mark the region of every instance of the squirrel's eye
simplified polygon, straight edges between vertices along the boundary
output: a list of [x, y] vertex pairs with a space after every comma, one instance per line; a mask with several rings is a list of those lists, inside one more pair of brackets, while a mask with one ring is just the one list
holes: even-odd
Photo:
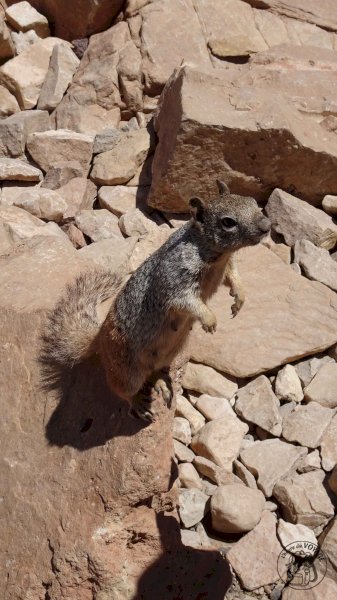
[[223, 217], [222, 219], [222, 223], [225, 228], [228, 229], [233, 229], [237, 226], [237, 222], [233, 218], [229, 217]]

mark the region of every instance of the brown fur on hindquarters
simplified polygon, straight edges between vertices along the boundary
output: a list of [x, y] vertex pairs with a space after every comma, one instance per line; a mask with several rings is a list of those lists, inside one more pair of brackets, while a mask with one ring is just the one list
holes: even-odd
[[[94, 352], [98, 353], [105, 369], [107, 380], [112, 391], [129, 402], [134, 412], [144, 419], [152, 418], [151, 403], [138, 393], [152, 374], [170, 366], [184, 345], [195, 320], [199, 320], [204, 330], [213, 333], [216, 327], [216, 317], [206, 304], [226, 276], [229, 281], [235, 298], [234, 309], [235, 314], [240, 308], [243, 300], [242, 288], [232, 256], [238, 248], [256, 244], [270, 230], [270, 222], [262, 213], [254, 199], [231, 194], [224, 183], [218, 182], [219, 195], [205, 202], [199, 198], [191, 198], [191, 220], [173, 233], [167, 241], [137, 269], [124, 285], [109, 273], [95, 272], [84, 274], [71, 286], [52, 312], [49, 319], [49, 329], [45, 335], [46, 353], [52, 362], [64, 365], [72, 364]], [[114, 300], [102, 327], [96, 315], [96, 306], [99, 300], [106, 298], [109, 291]]]

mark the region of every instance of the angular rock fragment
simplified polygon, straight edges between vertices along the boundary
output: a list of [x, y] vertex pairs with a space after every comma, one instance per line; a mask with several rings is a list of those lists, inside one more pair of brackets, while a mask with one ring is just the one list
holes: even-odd
[[20, 55], [13, 58], [0, 67], [0, 83], [8, 88], [15, 96], [19, 104], [21, 109], [30, 109], [35, 107], [38, 101], [41, 88], [48, 70], [50, 57], [54, 46], [64, 42], [57, 38], [50, 37], [37, 42], [25, 49]]
[[238, 455], [242, 439], [248, 430], [248, 426], [235, 417], [228, 414], [224, 417], [207, 423], [192, 437], [191, 447], [195, 453], [213, 461], [219, 466], [227, 470], [231, 470], [233, 461]]
[[137, 208], [131, 210], [126, 212], [120, 217], [118, 222], [120, 229], [124, 235], [129, 236], [136, 236], [140, 237], [149, 234], [158, 228], [155, 222], [144, 214], [142, 211]]
[[24, 0], [6, 8], [6, 21], [16, 30], [24, 32], [33, 29], [40, 38], [45, 38], [50, 35], [48, 20], [33, 7], [30, 3]]
[[195, 6], [200, 20], [203, 26], [207, 43], [212, 53], [216, 56], [222, 58], [239, 56], [237, 57], [247, 56], [256, 52], [266, 50], [268, 47], [263, 37], [255, 25], [254, 18], [254, 13], [251, 7], [245, 3], [237, 0], [196, 0]]
[[321, 448], [322, 466], [325, 471], [330, 471], [334, 468], [337, 463], [337, 415], [335, 415], [324, 432], [321, 442]]
[[122, 105], [117, 68], [121, 50], [131, 41], [130, 32], [126, 22], [120, 22], [102, 33], [91, 37], [86, 52], [66, 94], [56, 109], [55, 114], [57, 127], [69, 129], [82, 133], [94, 135], [105, 130], [118, 127], [120, 120], [120, 109]]
[[123, 239], [122, 234], [118, 226], [118, 219], [108, 211], [104, 209], [100, 209], [98, 210], [83, 210], [78, 213], [75, 218], [75, 222], [78, 228], [94, 242], [108, 238], [113, 238]]
[[334, 415], [334, 411], [329, 408], [324, 407], [315, 402], [311, 402], [304, 406], [297, 406], [289, 415], [284, 418], [283, 423], [282, 435], [284, 439], [290, 442], [296, 442], [303, 446], [310, 448], [317, 448], [321, 443], [324, 435]]
[[194, 460], [195, 456], [194, 452], [184, 444], [181, 442], [177, 440], [173, 439], [173, 443], [175, 455], [177, 458], [179, 462], [191, 462]]
[[321, 532], [324, 526], [330, 521], [334, 514], [334, 507], [322, 483], [325, 476], [324, 472], [320, 470], [316, 470], [307, 473], [299, 474], [295, 474], [279, 481], [274, 487], [273, 495], [281, 506], [283, 516], [286, 521], [303, 524], [313, 529], [316, 534]]
[[37, 168], [23, 161], [10, 158], [0, 158], [0, 181], [40, 181], [42, 178], [42, 172]]
[[[212, 65], [203, 36], [200, 22], [192, 1], [188, 0], [181, 2], [177, 0], [163, 0], [156, 6], [150, 3], [141, 10], [142, 22], [141, 38], [142, 42], [142, 55], [143, 59], [142, 68], [145, 80], [145, 91], [152, 96], [160, 93], [163, 87], [175, 68], [179, 66], [183, 60], [197, 64], [201, 68], [211, 69]], [[175, 42], [172, 43], [171, 33], [173, 30], [175, 35]]]
[[261, 375], [239, 390], [237, 395], [237, 399], [235, 405], [235, 412], [246, 420], [255, 424], [274, 435], [279, 436], [282, 431], [282, 420], [279, 411], [280, 404], [272, 389], [271, 385], [267, 377]]
[[10, 116], [0, 121], [0, 156], [7, 157], [20, 157], [24, 155], [28, 136], [32, 133], [36, 132], [45, 131], [51, 129], [51, 123], [49, 115], [46, 111], [34, 110], [26, 110]]
[[328, 408], [337, 408], [337, 396], [336, 392], [337, 378], [337, 364], [333, 362], [323, 365], [309, 384], [304, 390], [304, 398], [306, 402], [314, 401]]
[[15, 49], [12, 41], [10, 31], [7, 26], [2, 16], [0, 16], [0, 58], [1, 62], [4, 60], [9, 59], [13, 57], [15, 53]]
[[140, 206], [141, 208], [145, 207], [145, 202], [148, 192], [148, 188], [144, 187], [130, 187], [123, 185], [118, 185], [114, 186], [103, 186], [99, 188], [98, 197], [99, 203], [101, 207], [111, 211], [114, 214], [119, 217], [123, 215], [123, 214]]
[[34, 161], [46, 172], [59, 162], [72, 161], [76, 161], [81, 165], [83, 175], [87, 175], [92, 155], [93, 141], [93, 137], [71, 131], [58, 129], [50, 131], [32, 133], [28, 138], [27, 143], [27, 148]]
[[[321, 246], [326, 236], [331, 234], [332, 238], [331, 243], [326, 246], [327, 250], [335, 245], [337, 237], [337, 228], [332, 218], [321, 210], [312, 206], [306, 202], [289, 194], [284, 191], [279, 189], [275, 189], [269, 198], [266, 208], [266, 213], [271, 220], [273, 229], [278, 233], [283, 235], [286, 242], [289, 246], [293, 246], [297, 240], [308, 240], [318, 246]], [[334, 235], [336, 235], [335, 243], [334, 240]]]
[[[296, 542], [304, 541], [313, 544], [317, 546], [318, 542], [316, 537], [312, 530], [308, 527], [304, 525], [300, 524], [295, 524], [287, 522], [282, 519], [279, 519], [277, 529], [277, 533], [283, 548], [287, 548], [287, 546]], [[296, 554], [295, 549], [292, 553]]]
[[15, 97], [7, 88], [0, 84], [0, 117], [3, 118], [7, 117], [21, 110]]
[[178, 475], [180, 483], [183, 488], [193, 488], [202, 489], [202, 482], [199, 476], [197, 471], [191, 462], [187, 462], [179, 464], [178, 469]]
[[221, 467], [217, 465], [212, 461], [202, 456], [194, 456], [193, 463], [198, 471], [205, 477], [206, 477], [217, 485], [242, 484], [242, 482], [237, 476]]
[[291, 365], [287, 365], [278, 372], [275, 382], [275, 392], [277, 397], [281, 400], [288, 402], [295, 402], [299, 403], [303, 398], [303, 393], [300, 380], [298, 376], [295, 368]]
[[198, 410], [203, 414], [206, 419], [210, 421], [224, 417], [226, 414], [230, 414], [232, 416], [236, 416], [229, 402], [226, 398], [219, 398], [211, 396], [206, 394], [202, 394], [197, 400], [195, 405]]
[[41, 219], [49, 221], [61, 222], [63, 220], [67, 207], [67, 203], [60, 194], [55, 191], [38, 187], [26, 191], [21, 194], [14, 203], [17, 206], [24, 209], [31, 214]]
[[[303, 473], [318, 469], [321, 469], [322, 466], [319, 451], [315, 450], [311, 452], [301, 460], [299, 462], [297, 465], [297, 470], [299, 473]], [[328, 427], [327, 432], [329, 428], [330, 427]]]
[[248, 590], [254, 590], [261, 587], [275, 582], [279, 580], [280, 576], [277, 569], [278, 558], [282, 550], [282, 547], [278, 540], [276, 533], [276, 517], [269, 511], [264, 511], [260, 521], [254, 529], [240, 539], [229, 551], [226, 556], [232, 567], [238, 576], [244, 588]]
[[37, 108], [50, 111], [56, 108], [61, 101], [67, 89], [80, 62], [72, 50], [65, 44], [54, 46], [50, 59], [49, 68], [40, 93]]
[[116, 144], [112, 150], [97, 155], [94, 159], [91, 177], [95, 183], [105, 185], [115, 185], [125, 183], [131, 179], [136, 172], [137, 168], [143, 163], [150, 149], [150, 135], [146, 128], [127, 133], [117, 140]]
[[330, 356], [324, 356], [320, 358], [309, 358], [299, 362], [293, 366], [294, 367], [304, 387], [308, 386], [321, 367], [325, 364], [334, 362], [334, 359]]
[[305, 274], [308, 278], [322, 283], [337, 292], [337, 263], [331, 257], [328, 251], [324, 248], [318, 248], [313, 244], [307, 240], [301, 240], [296, 242], [294, 250], [294, 256], [295, 260], [300, 266]]
[[181, 489], [179, 495], [179, 515], [182, 522], [185, 527], [192, 527], [202, 520], [206, 512], [206, 505], [209, 497], [200, 490], [196, 488], [191, 488], [189, 489]]
[[193, 435], [205, 425], [205, 419], [203, 415], [197, 410], [192, 405], [183, 395], [177, 394], [176, 401], [176, 414], [187, 419], [190, 423], [191, 431]]
[[257, 441], [249, 447], [240, 452], [240, 457], [245, 466], [257, 477], [257, 485], [264, 493], [266, 497], [272, 496], [275, 484], [287, 475], [291, 471], [297, 460], [303, 457], [308, 453], [307, 448], [301, 448], [277, 439], [268, 439], [263, 441]]
[[66, 244], [70, 244], [70, 243], [65, 234], [56, 223], [44, 223], [43, 221], [24, 210], [15, 206], [0, 207], [0, 219], [9, 235], [11, 240], [15, 243], [24, 241], [31, 238], [43, 236], [48, 236], [57, 237]]
[[182, 385], [187, 389], [212, 396], [222, 397], [228, 399], [232, 398], [238, 388], [236, 383], [206, 364], [200, 364], [189, 362], [186, 367], [183, 377]]
[[177, 440], [186, 445], [189, 445], [191, 442], [191, 430], [189, 422], [186, 418], [180, 417], [175, 417], [173, 424], [173, 430], [172, 432], [173, 438]]

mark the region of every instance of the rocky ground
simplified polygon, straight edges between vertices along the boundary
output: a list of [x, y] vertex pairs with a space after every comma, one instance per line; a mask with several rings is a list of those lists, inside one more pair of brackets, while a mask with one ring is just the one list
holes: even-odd
[[[2, 538], [1, 596], [8, 600], [116, 600], [141, 599], [314, 600], [337, 598], [337, 222], [337, 9], [335, 0], [113, 0], [75, 0], [70, 11], [66, 2], [8, 2], [0, 1], [0, 175], [1, 393], [3, 412], [0, 427]], [[188, 364], [172, 373], [177, 391], [175, 406], [169, 408], [157, 397], [157, 422], [145, 428], [127, 416], [127, 406], [108, 392], [100, 365], [92, 361], [65, 375], [56, 390], [43, 387], [38, 355], [45, 316], [66, 285], [80, 271], [101, 265], [129, 274], [184, 221], [190, 196], [215, 194], [215, 178], [226, 180], [233, 192], [255, 196], [272, 222], [272, 236], [257, 247], [240, 250], [238, 260], [246, 291], [246, 303], [236, 319], [231, 319], [229, 290], [223, 287], [210, 302], [219, 322], [213, 337], [196, 325], [191, 337]], [[294, 542], [322, 548], [323, 560], [310, 558], [304, 585], [292, 586], [286, 562], [300, 551]]]

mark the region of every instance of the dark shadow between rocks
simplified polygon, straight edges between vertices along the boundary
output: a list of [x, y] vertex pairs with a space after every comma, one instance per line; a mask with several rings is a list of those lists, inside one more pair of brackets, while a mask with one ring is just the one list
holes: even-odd
[[149, 567], [140, 578], [136, 595], [132, 598], [135, 600], [223, 600], [227, 591], [232, 583], [232, 577], [228, 563], [221, 553], [215, 550], [205, 550], [184, 546], [181, 541], [179, 524], [174, 517], [163, 513], [158, 513], [157, 522], [162, 544], [162, 556]]
[[124, 436], [132, 436], [148, 425], [144, 421], [135, 419], [128, 415], [129, 405], [124, 401], [113, 395], [107, 385], [104, 371], [98, 357], [93, 357], [70, 369], [53, 370], [45, 361], [42, 365], [42, 376], [43, 386], [47, 392], [53, 390], [58, 399], [58, 403], [46, 425], [46, 436], [50, 444], [60, 447], [68, 445], [82, 451], [98, 446], [102, 446], [113, 437]]

